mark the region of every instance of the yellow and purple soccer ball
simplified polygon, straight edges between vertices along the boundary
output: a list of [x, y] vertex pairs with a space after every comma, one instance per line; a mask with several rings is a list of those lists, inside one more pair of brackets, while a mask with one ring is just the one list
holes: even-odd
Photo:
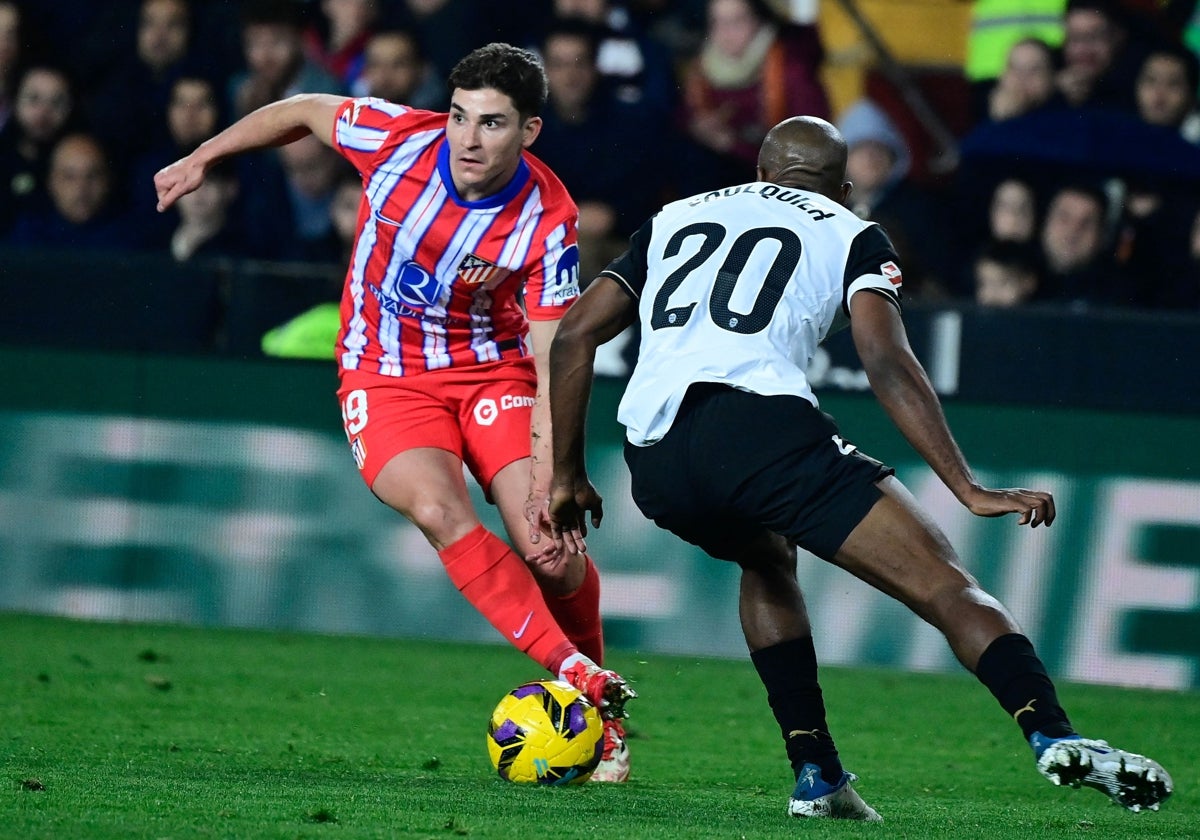
[[545, 680], [526, 683], [507, 693], [493, 710], [488, 726], [487, 747], [492, 763], [501, 778], [511, 782], [525, 784], [566, 785], [582, 783], [592, 775], [601, 759], [603, 750], [603, 726], [599, 710], [579, 691], [564, 681]]

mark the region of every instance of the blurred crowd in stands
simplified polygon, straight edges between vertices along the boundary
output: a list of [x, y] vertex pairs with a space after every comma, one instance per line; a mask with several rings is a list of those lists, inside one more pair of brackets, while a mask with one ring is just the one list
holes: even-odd
[[1200, 120], [1197, 110], [1200, 13], [1194, 0], [976, 0], [962, 78], [968, 115], [951, 165], [932, 168], [914, 157], [913, 122], [900, 112], [905, 98], [858, 100], [835, 114], [821, 76], [825, 55], [816, 17], [791, 17], [785, 0], [93, 0], [0, 0], [0, 244], [7, 248], [159, 252], [182, 264], [215, 257], [344, 265], [355, 226], [361, 184], [348, 164], [315, 137], [230, 161], [168, 214], [156, 213], [153, 174], [237, 118], [268, 102], [304, 91], [370, 95], [433, 110], [448, 106], [444, 79], [457, 59], [484, 42], [501, 40], [535, 49], [546, 63], [550, 97], [534, 152], [558, 173], [579, 205], [584, 277], [605, 265], [647, 215], [667, 200], [753, 179], [757, 145], [768, 127], [790, 114], [814, 114], [835, 121], [848, 141], [853, 210], [886, 226], [904, 261], [906, 296], [918, 300], [973, 300], [992, 307], [1051, 301], [1075, 308], [1112, 306], [1200, 311]]

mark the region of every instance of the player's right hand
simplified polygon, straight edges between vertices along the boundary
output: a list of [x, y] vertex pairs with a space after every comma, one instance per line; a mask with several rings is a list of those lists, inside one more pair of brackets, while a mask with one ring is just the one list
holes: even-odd
[[603, 517], [602, 498], [585, 475], [571, 482], [561, 483], [556, 481], [551, 488], [548, 507], [548, 515], [552, 537], [557, 545], [561, 545], [568, 553], [583, 553], [587, 550], [585, 538], [587, 531], [587, 513], [591, 512], [592, 527], [598, 527]]
[[170, 208], [180, 197], [197, 189], [203, 181], [206, 173], [205, 166], [190, 155], [158, 171], [153, 178], [158, 199], [157, 208], [158, 212], [163, 212]]
[[1054, 501], [1051, 493], [1020, 488], [999, 489], [975, 488], [966, 495], [962, 501], [973, 514], [986, 517], [995, 517], [1016, 513], [1020, 515], [1018, 525], [1034, 527], [1053, 524], [1056, 514]]

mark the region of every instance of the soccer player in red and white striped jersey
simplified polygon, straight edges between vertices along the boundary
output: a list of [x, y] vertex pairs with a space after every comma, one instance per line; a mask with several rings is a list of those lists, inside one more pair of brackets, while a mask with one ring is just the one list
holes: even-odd
[[[334, 146], [364, 174], [365, 197], [344, 300], [346, 329], [339, 346], [342, 368], [394, 376], [524, 357], [528, 351], [520, 340], [527, 328], [518, 297], [523, 290], [526, 313], [532, 321], [557, 320], [577, 294], [576, 208], [561, 183], [546, 166], [529, 154], [515, 157], [515, 171], [504, 170], [505, 182], [485, 185], [484, 189], [500, 188], [489, 195], [466, 184], [461, 194], [453, 176], [456, 165], [468, 176], [485, 171], [491, 162], [483, 151], [455, 157], [446, 138], [447, 115], [407, 109], [378, 99], [355, 99], [339, 104], [333, 136]], [[451, 106], [450, 122], [461, 129], [468, 118], [463, 107], [480, 91], [463, 93]]]
[[[339, 395], [347, 438], [362, 476], [377, 497], [415, 523], [435, 547], [456, 587], [514, 646], [593, 697], [608, 719], [605, 761], [595, 778], [623, 781], [629, 769], [618, 720], [633, 693], [618, 675], [600, 667], [603, 654], [598, 575], [590, 557], [539, 543], [551, 473], [546, 357], [559, 320], [578, 295], [577, 209], [560, 180], [528, 151], [539, 133], [546, 94], [545, 72], [534, 54], [505, 44], [490, 44], [463, 58], [450, 74], [450, 113], [427, 112], [377, 99], [305, 94], [273, 103], [250, 113], [154, 177], [161, 211], [198, 186], [213, 164], [240, 152], [294, 141], [311, 132], [356, 165], [364, 183], [356, 236], [341, 303], [342, 323], [336, 349], [341, 381]], [[515, 550], [483, 526], [473, 507], [462, 475], [465, 463], [498, 509]]]

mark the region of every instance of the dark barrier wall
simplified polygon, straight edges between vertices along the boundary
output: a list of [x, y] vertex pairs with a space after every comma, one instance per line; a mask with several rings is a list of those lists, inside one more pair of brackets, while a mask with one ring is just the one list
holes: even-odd
[[[465, 605], [419, 533], [377, 502], [359, 480], [339, 425], [331, 364], [54, 351], [29, 348], [0, 350], [0, 608], [93, 617], [495, 641], [494, 632]], [[1070, 679], [1167, 687], [1196, 687], [1200, 641], [1200, 418], [1193, 414], [985, 404], [954, 397], [946, 413], [984, 482], [1048, 488], [1057, 495], [1060, 520], [1050, 529], [1019, 529], [1012, 520], [982, 520], [964, 511], [896, 433], [868, 395], [824, 390], [823, 407], [839, 419], [844, 436], [890, 464], [946, 531], [974, 573], [1012, 607], [1055, 671]], [[736, 615], [736, 574], [646, 522], [630, 503], [615, 411], [622, 384], [599, 381], [591, 414], [589, 467], [606, 500], [605, 524], [589, 539], [605, 575], [603, 605], [612, 644], [646, 650], [744, 656]], [[824, 661], [938, 670], [958, 667], [938, 634], [843, 572], [804, 555], [800, 568]]]
[[[258, 356], [262, 333], [317, 304], [338, 299], [344, 267], [220, 260], [181, 264], [161, 256], [44, 253], [0, 248], [0, 345], [50, 347], [153, 353]], [[912, 343], [943, 397], [974, 402], [1094, 408], [1173, 413], [1200, 413], [1200, 313], [1096, 311], [1030, 307], [1013, 310], [907, 303], [904, 315]], [[826, 391], [864, 392], [868, 388], [846, 331], [831, 337], [813, 362], [813, 380]], [[626, 333], [601, 357], [601, 372], [622, 378], [636, 354], [635, 337]]]
[[[1200, 413], [1200, 314], [1134, 312], [1117, 310], [1077, 312], [1056, 308], [989, 309], [971, 306], [935, 307], [907, 306], [904, 317], [913, 347], [925, 364], [940, 394], [965, 401], [1159, 412]], [[847, 331], [830, 338], [821, 359], [825, 386], [834, 389], [867, 389]]]

